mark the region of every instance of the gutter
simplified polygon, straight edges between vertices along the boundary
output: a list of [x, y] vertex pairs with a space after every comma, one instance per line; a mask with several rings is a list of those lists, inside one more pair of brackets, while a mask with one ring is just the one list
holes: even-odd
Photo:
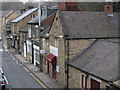
[[69, 37], [65, 37], [66, 40], [76, 40], [89, 39], [113, 39], [117, 38], [120, 39], [120, 36], [115, 36], [117, 37], [89, 37], [79, 38]]

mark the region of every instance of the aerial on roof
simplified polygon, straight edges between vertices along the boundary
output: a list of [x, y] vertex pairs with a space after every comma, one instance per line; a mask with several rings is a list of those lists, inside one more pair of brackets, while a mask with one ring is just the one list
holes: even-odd
[[81, 54], [80, 54], [73, 59], [71, 60], [69, 60], [69, 65], [70, 65], [80, 70], [84, 71], [88, 73], [96, 76], [105, 80], [114, 82], [120, 79], [120, 76], [118, 72], [120, 72], [120, 69], [118, 67], [118, 62], [120, 62], [118, 58], [118, 47], [120, 44], [116, 43], [110, 42], [100, 40], [96, 42], [91, 46], [91, 47]]
[[11, 21], [13, 23], [18, 22], [28, 15], [37, 10], [39, 9], [37, 8], [33, 8], [35, 9], [31, 9], [27, 11], [15, 19]]
[[119, 37], [118, 34], [118, 13], [113, 13], [113, 16], [109, 16], [104, 12], [83, 12], [67, 11], [59, 11], [61, 21], [63, 29], [63, 30], [65, 37], [72, 38], [98, 38], [115, 37]]

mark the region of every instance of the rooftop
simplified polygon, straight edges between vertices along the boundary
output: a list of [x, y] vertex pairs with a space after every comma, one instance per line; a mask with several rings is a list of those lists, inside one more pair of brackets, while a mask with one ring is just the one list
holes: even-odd
[[111, 37], [109, 38], [113, 37], [120, 37], [120, 36], [118, 36], [118, 15], [120, 14], [116, 13], [113, 13], [113, 16], [109, 16], [104, 12], [83, 12], [67, 11], [59, 11], [61, 21], [63, 29], [63, 30], [65, 37], [70, 38], [104, 38]]
[[15, 19], [11, 21], [13, 23], [18, 22], [30, 14], [39, 9], [37, 8], [33, 8], [35, 9], [31, 9], [27, 11]]
[[74, 67], [78, 69], [79, 70], [86, 72], [95, 76], [103, 79], [107, 81], [111, 81], [114, 82], [120, 79], [120, 76], [118, 72], [120, 72], [120, 69], [118, 67], [118, 62], [120, 62], [118, 58], [118, 51], [119, 53], [118, 48], [120, 44], [116, 43], [110, 42], [100, 40], [96, 42], [91, 46], [91, 47], [81, 54], [79, 54], [70, 61], [69, 60], [69, 65]]

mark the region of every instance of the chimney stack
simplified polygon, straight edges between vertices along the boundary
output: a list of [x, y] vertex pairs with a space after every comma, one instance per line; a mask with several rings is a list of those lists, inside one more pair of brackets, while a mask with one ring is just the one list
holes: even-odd
[[82, 11], [82, 10], [78, 8], [78, 6], [77, 2], [58, 2], [58, 8], [62, 11]]
[[24, 7], [23, 7], [21, 7], [20, 12], [21, 14], [27, 11], [26, 10]]
[[111, 2], [107, 2], [107, 3], [104, 8], [105, 12], [109, 15], [107, 16], [113, 16], [113, 6]]

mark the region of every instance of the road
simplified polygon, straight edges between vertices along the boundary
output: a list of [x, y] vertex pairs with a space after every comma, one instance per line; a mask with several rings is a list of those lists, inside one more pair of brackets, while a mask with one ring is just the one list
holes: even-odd
[[8, 81], [9, 85], [7, 85], [7, 87], [12, 88], [43, 88], [27, 73], [29, 72], [27, 72], [22, 68], [21, 67], [14, 59], [13, 61], [13, 57], [8, 54], [8, 52], [3, 49], [2, 50], [1, 44], [0, 42], [0, 52], [2, 52], [2, 67], [5, 75]]

